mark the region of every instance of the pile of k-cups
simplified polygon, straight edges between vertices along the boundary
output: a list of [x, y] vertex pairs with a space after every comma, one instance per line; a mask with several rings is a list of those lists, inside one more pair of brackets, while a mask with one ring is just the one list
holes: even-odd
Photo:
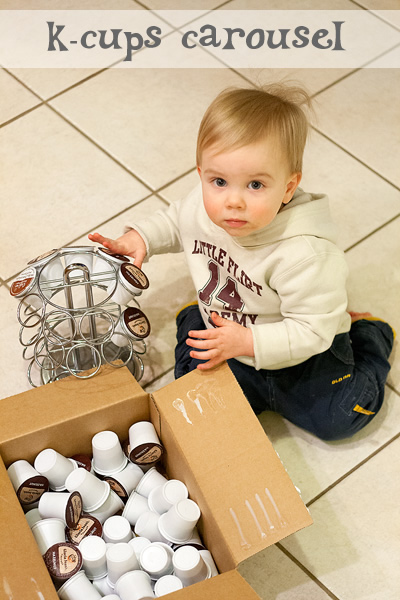
[[109, 600], [143, 600], [157, 598], [218, 574], [211, 553], [203, 546], [196, 528], [201, 513], [198, 505], [188, 497], [188, 490], [184, 483], [175, 479], [168, 480], [155, 466], [164, 451], [152, 422], [142, 421], [132, 425], [129, 430], [129, 438], [121, 445], [117, 434], [111, 431], [101, 431], [92, 437], [92, 456], [78, 455], [68, 458], [49, 448], [42, 451], [36, 456], [33, 466], [25, 460], [18, 460], [9, 466], [8, 473], [44, 560], [61, 600], [97, 600], [103, 597]]

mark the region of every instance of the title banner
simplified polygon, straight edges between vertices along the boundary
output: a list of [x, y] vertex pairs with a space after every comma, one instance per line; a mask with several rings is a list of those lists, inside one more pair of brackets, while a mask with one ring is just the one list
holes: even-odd
[[[127, 68], [219, 68], [226, 66], [237, 68], [319, 68], [400, 67], [399, 52], [393, 53], [385, 60], [385, 54], [400, 43], [400, 33], [394, 24], [399, 21], [398, 11], [380, 11], [376, 14], [366, 10], [343, 10], [263, 11], [253, 10], [173, 11], [134, 10], [130, 11], [64, 10], [2, 10], [0, 14], [0, 66], [7, 68], [100, 68], [114, 64]], [[380, 55], [382, 59], [375, 63], [371, 61]]]

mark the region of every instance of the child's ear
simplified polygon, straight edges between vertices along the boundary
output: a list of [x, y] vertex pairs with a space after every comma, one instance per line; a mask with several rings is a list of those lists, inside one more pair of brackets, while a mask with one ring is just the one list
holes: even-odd
[[200, 177], [201, 177], [201, 169], [199, 165], [197, 165], [197, 171]]
[[292, 198], [296, 190], [300, 183], [302, 176], [302, 172], [297, 172], [299, 173], [293, 173], [290, 177], [287, 183], [286, 190], [283, 201], [282, 200], [283, 204], [287, 204]]

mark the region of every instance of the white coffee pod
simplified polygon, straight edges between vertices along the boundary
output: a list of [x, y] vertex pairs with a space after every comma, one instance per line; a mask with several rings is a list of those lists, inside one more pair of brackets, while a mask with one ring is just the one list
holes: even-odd
[[90, 273], [93, 268], [94, 254], [95, 248], [91, 246], [71, 246], [69, 247], [62, 248], [65, 264], [67, 266], [74, 264], [84, 265], [88, 267]]
[[111, 340], [117, 347], [123, 347], [127, 345], [129, 339], [133, 342], [139, 340], [143, 340], [150, 335], [151, 328], [150, 323], [146, 315], [137, 307], [129, 307], [124, 310], [115, 327], [114, 334], [111, 338]]
[[81, 570], [65, 582], [58, 591], [59, 600], [102, 600], [102, 595], [92, 584], [85, 574], [85, 572]]
[[108, 577], [108, 583], [113, 588], [120, 577], [126, 573], [140, 568], [139, 564], [133, 549], [128, 543], [119, 543], [111, 545], [107, 550], [106, 555]]
[[137, 521], [141, 514], [149, 510], [148, 501], [145, 497], [136, 492], [132, 492], [127, 502], [123, 511], [122, 516], [126, 518], [132, 526], [136, 525]]
[[60, 253], [58, 249], [52, 249], [36, 257], [28, 262], [28, 266], [34, 267], [38, 270], [40, 282], [42, 283], [55, 280], [61, 280], [63, 276], [64, 268], [60, 257]]
[[30, 463], [24, 460], [17, 460], [8, 467], [7, 472], [20, 503], [24, 506], [34, 505], [40, 498], [42, 494], [46, 492], [49, 488], [49, 482], [47, 478], [39, 473]]
[[161, 578], [155, 583], [154, 592], [156, 598], [158, 598], [179, 590], [184, 588], [182, 581], [176, 576], [174, 575], [166, 575]]
[[184, 483], [175, 479], [170, 479], [162, 485], [152, 489], [149, 494], [148, 499], [150, 510], [162, 514], [170, 509], [173, 504], [175, 504], [181, 500], [188, 498], [188, 489]]
[[25, 513], [25, 516], [27, 520], [30, 527], [31, 528], [37, 522], [41, 520], [42, 520], [42, 516], [41, 516], [38, 508], [34, 508]]
[[158, 525], [160, 517], [161, 516], [154, 512], [148, 511], [139, 516], [134, 529], [136, 535], [143, 536], [147, 538], [152, 542], [166, 542], [168, 541], [162, 534], [159, 529]]
[[121, 600], [153, 600], [154, 598], [150, 576], [146, 572], [138, 570], [126, 573], [119, 579], [115, 587], [115, 589]]
[[103, 529], [103, 537], [106, 542], [111, 543], [117, 543], [128, 542], [132, 539], [133, 535], [130, 523], [124, 516], [115, 515], [110, 517], [104, 522]]
[[127, 464], [128, 460], [123, 451], [119, 440], [117, 434], [111, 431], [102, 431], [93, 436], [92, 441], [93, 460], [92, 465], [95, 472], [101, 475], [109, 475], [123, 470]]
[[193, 500], [185, 499], [174, 505], [165, 513], [161, 515], [158, 524], [161, 534], [170, 542], [177, 544], [187, 541], [192, 537], [193, 531], [200, 517], [200, 510], [197, 504]]
[[153, 424], [148, 421], [141, 421], [133, 424], [129, 429], [130, 460], [134, 463], [142, 466], [156, 463], [160, 458], [163, 452], [163, 447], [161, 444]]
[[99, 479], [94, 475], [83, 468], [78, 468], [69, 474], [65, 482], [66, 488], [70, 491], [77, 491], [82, 495], [83, 507], [86, 512], [90, 512], [96, 510], [105, 502], [109, 495], [110, 491], [110, 487], [108, 483]]
[[165, 575], [171, 574], [173, 570], [173, 565], [172, 561], [173, 557], [173, 550], [164, 544], [162, 544], [155, 542], [157, 543], [152, 543], [143, 550], [140, 555], [140, 567], [150, 575], [151, 579], [156, 580]]
[[[117, 287], [111, 299], [118, 304], [123, 305], [127, 305], [132, 298], [141, 294], [143, 290], [149, 288], [149, 282], [145, 274], [138, 267], [131, 263], [122, 263], [118, 269], [117, 283]], [[114, 288], [114, 280], [108, 286], [108, 292], [111, 293]]]
[[66, 527], [75, 529], [82, 514], [82, 499], [80, 493], [76, 491], [73, 492], [47, 492], [43, 494], [39, 501], [38, 509], [43, 519], [48, 518], [59, 518], [64, 520]]
[[106, 553], [107, 549], [106, 542], [101, 538], [97, 536], [90, 536], [83, 539], [79, 545], [79, 549], [82, 555], [83, 563], [83, 567], [87, 577], [92, 580], [102, 578], [107, 575], [107, 570]]
[[140, 480], [143, 476], [143, 471], [139, 466], [129, 462], [123, 470], [104, 477], [104, 480], [108, 482], [111, 488], [122, 500], [127, 501], [130, 495], [135, 489]]
[[168, 481], [162, 474], [157, 471], [156, 467], [152, 467], [145, 473], [139, 482], [135, 490], [142, 495], [148, 498], [151, 490], [162, 485]]
[[175, 551], [173, 558], [174, 573], [182, 582], [185, 587], [204, 580], [211, 576], [209, 567], [197, 549], [191, 546], [183, 546]]
[[50, 488], [54, 491], [65, 491], [66, 489], [65, 482], [67, 477], [73, 470], [77, 468], [76, 462], [68, 458], [67, 458], [53, 449], [48, 448], [40, 452], [37, 456], [34, 462], [35, 469], [49, 480]]
[[120, 600], [120, 597], [116, 594], [108, 594], [104, 596], [102, 600]]
[[54, 518], [50, 518], [48, 519], [44, 519], [35, 523], [31, 529], [42, 555], [44, 555], [49, 548], [55, 544], [60, 543], [65, 541], [65, 523], [62, 519]]
[[95, 510], [91, 510], [90, 513], [93, 516], [103, 525], [106, 520], [120, 511], [124, 508], [124, 504], [120, 497], [114, 492], [111, 489], [104, 503], [99, 507]]
[[93, 580], [93, 586], [101, 593], [102, 597], [104, 596], [113, 595], [114, 593], [114, 589], [109, 585], [107, 576], [105, 576], [105, 577]]
[[140, 562], [140, 555], [143, 550], [148, 546], [151, 544], [150, 540], [142, 536], [138, 536], [133, 538], [127, 543], [133, 547], [135, 554], [139, 562]]
[[219, 573], [217, 567], [211, 554], [209, 550], [207, 549], [200, 549], [199, 551], [205, 562], [206, 562], [210, 569], [211, 573], [211, 577], [217, 576]]

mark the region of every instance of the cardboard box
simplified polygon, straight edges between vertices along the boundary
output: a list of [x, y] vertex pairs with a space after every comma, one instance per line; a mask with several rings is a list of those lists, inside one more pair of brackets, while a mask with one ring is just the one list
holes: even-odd
[[202, 515], [199, 524], [200, 534], [213, 556], [221, 575], [172, 594], [171, 598], [196, 600], [203, 598], [253, 600], [259, 597], [235, 569], [240, 562], [312, 522], [309, 513], [227, 366], [223, 365], [211, 372], [193, 372], [151, 395], [145, 393], [126, 368], [116, 369], [105, 367], [93, 379], [81, 380], [71, 377], [0, 401], [0, 451], [4, 464], [0, 460], [0, 551], [2, 559], [1, 598], [57, 600], [57, 595], [5, 469], [13, 462], [23, 458], [32, 463], [39, 452], [46, 448], [53, 448], [66, 456], [82, 453], [91, 453], [91, 437], [101, 430], [114, 430], [122, 440], [127, 438], [130, 425], [139, 420], [152, 420], [165, 448], [164, 465], [169, 476], [186, 482], [191, 498], [199, 504]]

